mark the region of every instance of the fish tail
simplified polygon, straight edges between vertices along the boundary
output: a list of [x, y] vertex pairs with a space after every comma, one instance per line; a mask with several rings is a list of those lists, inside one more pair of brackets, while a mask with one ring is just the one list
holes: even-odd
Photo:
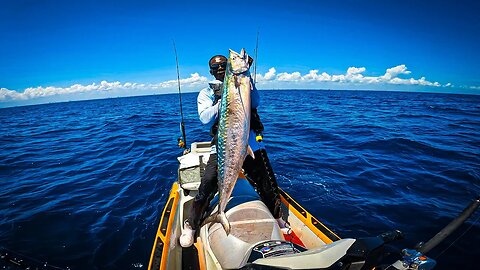
[[220, 213], [217, 213], [213, 214], [208, 217], [202, 222], [201, 227], [209, 223], [220, 223], [224, 229], [227, 235], [229, 235], [230, 231], [230, 224], [224, 212]]
[[222, 212], [217, 215], [217, 222], [220, 222], [224, 229], [227, 235], [229, 235], [230, 231], [230, 225], [224, 212]]
[[200, 227], [202, 227], [207, 224], [210, 223], [214, 222], [215, 223], [217, 219], [218, 213], [215, 213], [204, 219], [204, 221], [202, 222]]

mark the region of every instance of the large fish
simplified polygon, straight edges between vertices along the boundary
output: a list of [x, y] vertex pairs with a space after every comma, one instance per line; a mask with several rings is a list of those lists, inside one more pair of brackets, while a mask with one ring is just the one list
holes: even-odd
[[246, 155], [249, 154], [253, 157], [253, 153], [248, 144], [250, 125], [251, 103], [250, 94], [253, 86], [249, 70], [249, 57], [243, 48], [240, 53], [230, 50], [224, 82], [223, 91], [219, 112], [218, 139], [217, 147], [218, 163], [218, 176], [219, 204], [218, 211], [204, 221], [204, 225], [210, 222], [220, 222], [228, 236], [230, 232], [230, 225], [224, 212], [245, 159]]

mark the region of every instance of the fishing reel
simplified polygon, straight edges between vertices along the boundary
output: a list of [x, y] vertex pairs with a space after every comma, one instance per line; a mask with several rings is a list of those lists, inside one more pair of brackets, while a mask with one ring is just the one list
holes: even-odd
[[183, 137], [178, 137], [177, 140], [177, 146], [180, 148], [184, 148], [183, 155], [185, 155], [189, 153], [190, 153], [190, 148], [189, 150], [186, 146], [186, 144], [182, 138]]
[[256, 140], [258, 142], [262, 142], [263, 140], [263, 134], [261, 133], [256, 133], [255, 141]]
[[402, 259], [397, 261], [385, 269], [388, 270], [429, 270], [433, 269], [436, 264], [436, 261], [426, 256], [422, 253], [416, 250], [412, 249], [402, 249]]
[[178, 137], [177, 140], [177, 146], [180, 148], [185, 148], [185, 143], [182, 138], [183, 137]]

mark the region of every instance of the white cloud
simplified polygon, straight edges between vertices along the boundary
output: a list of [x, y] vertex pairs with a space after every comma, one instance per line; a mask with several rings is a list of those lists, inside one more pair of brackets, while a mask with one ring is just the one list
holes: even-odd
[[[17, 100], [27, 100], [37, 98], [59, 95], [92, 92], [107, 92], [117, 90], [135, 91], [140, 90], [158, 90], [171, 88], [172, 90], [176, 89], [178, 84], [177, 80], [170, 80], [168, 81], [152, 84], [134, 83], [130, 82], [122, 83], [118, 81], [113, 82], [101, 81], [100, 84], [93, 83], [88, 85], [75, 84], [68, 87], [55, 87], [51, 86], [45, 87], [40, 86], [38, 87], [30, 87], [25, 89], [24, 92], [19, 92], [0, 87], [0, 101]], [[201, 84], [205, 84], [208, 80], [207, 78], [196, 73], [189, 76], [189, 78], [181, 79], [180, 82], [182, 87], [195, 87]], [[132, 92], [133, 96], [136, 93]]]
[[0, 88], [0, 101], [8, 100], [10, 99], [17, 100], [21, 100], [28, 99], [21, 94], [21, 93], [11, 90], [4, 88]]
[[346, 78], [346, 76], [344, 75], [332, 75], [331, 77], [331, 81], [334, 82], [341, 82], [341, 83], [345, 82]]
[[316, 81], [320, 82], [325, 81], [329, 81], [331, 80], [331, 76], [325, 72], [321, 73], [323, 74], [318, 75], [319, 70], [310, 70], [309, 73], [302, 77], [306, 81]]
[[[205, 83], [209, 80], [205, 77], [201, 76], [197, 73], [192, 73], [189, 78], [184, 79], [180, 79], [180, 82], [181, 86], [188, 86], [190, 87]], [[146, 85], [147, 88], [152, 89], [157, 89], [166, 88], [177, 87], [178, 85], [178, 81], [176, 80], [170, 80], [168, 81], [163, 82], [156, 84], [154, 84]], [[144, 85], [143, 90], [145, 87]]]
[[436, 82], [434, 82], [426, 81], [425, 77], [421, 77], [419, 80], [412, 78], [409, 79], [393, 78], [391, 80], [387, 81], [387, 83], [394, 84], [413, 85], [428, 86], [433, 86], [437, 87], [441, 86], [440, 83]]
[[279, 73], [276, 78], [279, 81], [291, 81], [289, 82], [295, 81], [299, 81], [303, 78], [302, 77], [300, 73], [301, 72], [295, 72], [291, 73], [283, 72], [284, 73]]
[[381, 76], [381, 78], [387, 81], [396, 77], [401, 74], [410, 74], [411, 72], [407, 70], [407, 69], [406, 65], [403, 64], [392, 68], [387, 69], [385, 75]]
[[270, 68], [268, 72], [264, 75], [264, 80], [269, 81], [274, 79], [275, 78], [276, 70], [276, 69], [272, 67], [273, 68]]
[[366, 68], [364, 67], [359, 68], [355, 67], [349, 67], [347, 70], [347, 74], [350, 75], [352, 75], [362, 73], [366, 71]]

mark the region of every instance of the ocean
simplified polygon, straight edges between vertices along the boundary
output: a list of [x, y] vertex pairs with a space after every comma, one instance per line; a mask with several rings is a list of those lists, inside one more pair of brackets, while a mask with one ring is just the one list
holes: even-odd
[[[342, 238], [375, 236], [396, 228], [404, 233], [405, 239], [393, 244], [397, 248], [411, 248], [421, 241], [427, 241], [459, 214], [480, 192], [480, 95], [464, 95], [376, 91], [284, 90], [260, 91], [261, 101], [259, 112], [265, 127], [264, 139], [279, 185], [308, 210]], [[180, 120], [178, 95], [171, 94], [59, 103], [0, 109], [0, 249], [39, 263], [66, 269], [146, 269], [162, 209], [177, 174], [177, 159], [182, 150], [177, 147]], [[476, 212], [467, 222], [428, 255], [437, 260], [437, 269], [480, 269], [476, 260], [480, 255], [480, 211]], [[209, 140], [208, 130], [197, 120], [196, 93], [183, 94], [183, 108], [188, 142]], [[7, 269], [13, 267], [0, 259], [0, 265]]]

